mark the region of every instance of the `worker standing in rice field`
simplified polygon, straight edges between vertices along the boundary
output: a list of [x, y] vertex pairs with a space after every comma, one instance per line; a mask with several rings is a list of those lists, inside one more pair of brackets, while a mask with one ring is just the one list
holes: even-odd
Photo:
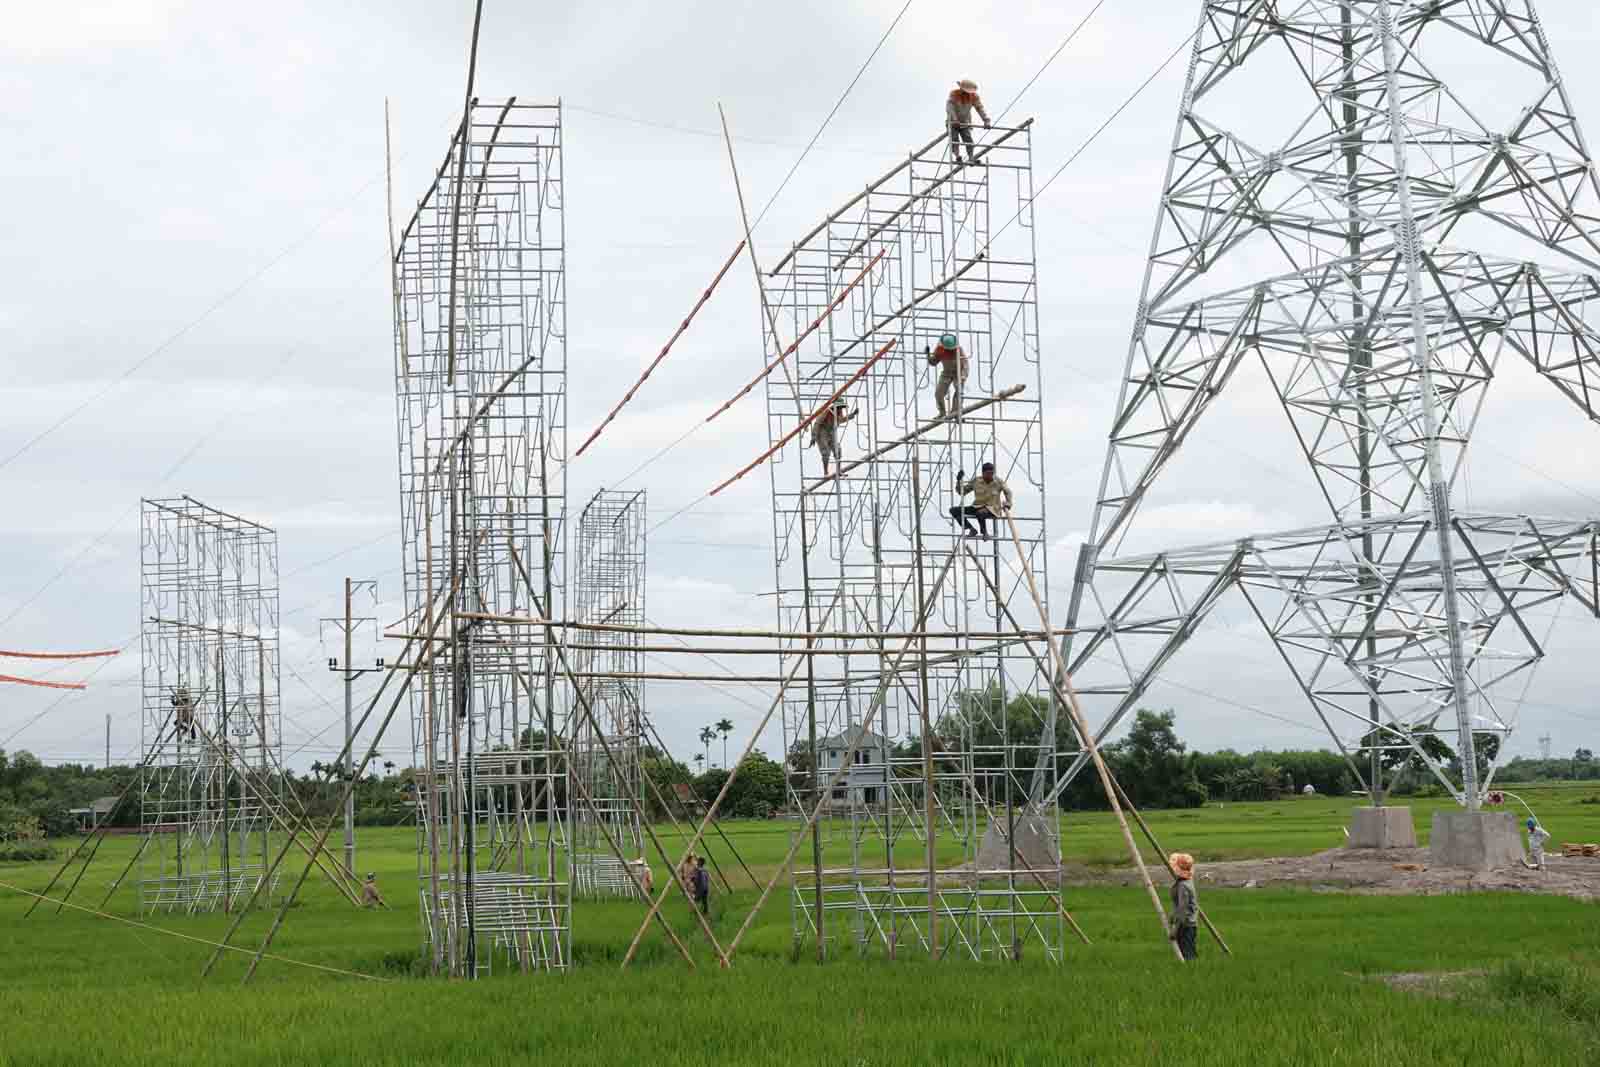
[[1528, 843], [1529, 859], [1523, 861], [1526, 869], [1543, 871], [1545, 868], [1544, 845], [1551, 835], [1540, 826], [1535, 818], [1531, 816], [1526, 821], [1526, 828], [1528, 832]]
[[940, 418], [957, 413], [960, 409], [962, 391], [969, 372], [968, 358], [954, 333], [945, 333], [939, 339], [937, 347], [925, 348], [928, 365], [941, 368], [935, 391], [935, 399], [938, 412]]
[[812, 427], [811, 444], [817, 448], [822, 465], [824, 477], [830, 473], [830, 461], [842, 458], [838, 442], [838, 431], [856, 417], [857, 410], [847, 410], [846, 402], [841, 399], [835, 402], [832, 407], [816, 419]]
[[376, 883], [376, 872], [369, 872], [366, 877], [361, 887], [360, 902], [362, 907], [370, 907], [387, 908], [387, 905]]
[[954, 164], [959, 167], [964, 165], [961, 156], [960, 144], [963, 140], [967, 147], [968, 162], [978, 163], [971, 131], [973, 110], [977, 111], [986, 129], [991, 126], [989, 117], [978, 94], [978, 85], [970, 79], [961, 79], [947, 97], [946, 122]]
[[1171, 911], [1168, 918], [1169, 939], [1176, 943], [1184, 962], [1197, 959], [1197, 938], [1199, 907], [1193, 879], [1194, 871], [1194, 859], [1187, 853], [1174, 853], [1169, 857], [1168, 862], [1175, 875], [1171, 891]]

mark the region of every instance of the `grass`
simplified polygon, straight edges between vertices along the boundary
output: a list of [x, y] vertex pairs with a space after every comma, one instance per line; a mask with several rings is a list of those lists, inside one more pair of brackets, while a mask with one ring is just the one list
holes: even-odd
[[[0, 892], [0, 1064], [457, 1064], [555, 1058], [570, 1064], [626, 1062], [894, 1064], [935, 1062], [1143, 1064], [1163, 1060], [1193, 1064], [1398, 1062], [1593, 1063], [1600, 908], [1566, 899], [1511, 895], [1387, 898], [1286, 890], [1206, 891], [1205, 905], [1235, 948], [1230, 960], [1205, 943], [1198, 966], [1179, 968], [1157, 937], [1142, 891], [1117, 887], [1068, 890], [1068, 904], [1095, 944], [1069, 944], [1067, 964], [873, 961], [792, 962], [787, 892], [775, 891], [730, 972], [720, 972], [678, 900], [667, 909], [676, 928], [694, 945], [699, 967], [689, 972], [658, 933], [648, 935], [639, 965], [624, 974], [615, 965], [638, 922], [639, 908], [627, 903], [579, 904], [574, 919], [574, 972], [559, 978], [500, 977], [474, 984], [403, 977], [418, 948], [412, 831], [362, 830], [360, 867], [377, 871], [394, 910], [354, 914], [317, 878], [284, 927], [274, 950], [296, 959], [396, 977], [385, 984], [338, 978], [281, 963], [267, 963], [249, 988], [237, 985], [243, 962], [231, 958], [210, 982], [198, 979], [204, 946], [81, 914], [23, 916], [26, 899]], [[1163, 843], [1206, 859], [1312, 852], [1338, 842], [1350, 802], [1319, 798], [1151, 814]], [[1592, 788], [1525, 792], [1559, 840], [1600, 838], [1600, 811], [1578, 803]], [[1120, 843], [1109, 815], [1068, 815], [1064, 822], [1069, 861], [1117, 860]], [[1424, 998], [1367, 978], [1381, 973], [1486, 970], [1490, 977], [1459, 996]], [[726, 827], [758, 874], [777, 868], [789, 839], [784, 823], [731, 823]], [[136, 842], [109, 841], [75, 898], [95, 903]], [[726, 942], [755, 899], [753, 889], [719, 899], [716, 932]], [[41, 889], [54, 864], [0, 865], [0, 881]], [[158, 919], [158, 925], [202, 937], [221, 934], [223, 917]], [[132, 915], [132, 890], [123, 889], [110, 910]], [[267, 919], [255, 916], [242, 943], [258, 941]], [[1417, 827], [1426, 833], [1430, 804], [1418, 802]]]

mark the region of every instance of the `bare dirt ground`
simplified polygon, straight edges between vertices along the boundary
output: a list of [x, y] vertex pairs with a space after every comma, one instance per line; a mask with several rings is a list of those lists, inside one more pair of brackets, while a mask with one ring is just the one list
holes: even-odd
[[[1300, 857], [1207, 862], [1197, 855], [1197, 872], [1201, 887], [1250, 888], [1291, 885], [1326, 891], [1390, 895], [1438, 895], [1463, 892], [1506, 891], [1562, 895], [1582, 900], [1600, 900], [1600, 858], [1573, 858], [1547, 855], [1545, 872], [1514, 868], [1485, 872], [1430, 866], [1427, 848], [1376, 850], [1338, 848]], [[1069, 865], [1062, 868], [1063, 879], [1069, 884], [1135, 884], [1138, 874], [1131, 868], [1097, 868]], [[1165, 881], [1166, 872], [1157, 865], [1150, 873]]]

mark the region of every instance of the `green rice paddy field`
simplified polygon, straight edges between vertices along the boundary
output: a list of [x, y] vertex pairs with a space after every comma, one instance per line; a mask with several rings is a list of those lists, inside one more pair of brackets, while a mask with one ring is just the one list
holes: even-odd
[[[393, 910], [356, 913], [315, 877], [273, 946], [284, 957], [380, 976], [376, 982], [269, 961], [249, 986], [240, 986], [243, 961], [232, 957], [208, 981], [198, 977], [209, 947], [162, 932], [44, 907], [24, 920], [28, 897], [0, 889], [0, 1064], [436, 1064], [503, 1063], [873, 1064], [930, 1063], [1259, 1064], [1600, 1063], [1600, 905], [1515, 893], [1398, 899], [1294, 890], [1204, 891], [1203, 902], [1235, 950], [1227, 959], [1203, 941], [1200, 962], [1180, 967], [1158, 936], [1143, 890], [1114, 887], [1070, 889], [1066, 903], [1095, 943], [1068, 942], [1066, 963], [1052, 967], [1031, 954], [1020, 963], [896, 962], [842, 958], [819, 966], [807, 952], [793, 959], [787, 892], [775, 891], [729, 971], [722, 971], [679, 900], [666, 913], [698, 957], [692, 972], [653, 931], [636, 965], [623, 974], [617, 964], [642, 910], [628, 902], [578, 904], [574, 921], [575, 970], [561, 977], [499, 976], [476, 983], [410, 977], [418, 949], [413, 831], [363, 829], [359, 868], [377, 871]], [[1352, 801], [1312, 798], [1150, 815], [1162, 843], [1208, 860], [1311, 853], [1338, 844]], [[1521, 789], [1559, 841], [1600, 839], [1600, 790], [1592, 784]], [[1109, 815], [1066, 816], [1062, 835], [1068, 863], [1120, 863], [1121, 842]], [[724, 824], [758, 877], [776, 869], [788, 844], [789, 825], [775, 822]], [[137, 843], [127, 838], [108, 841], [73, 900], [96, 904]], [[757, 896], [740, 873], [714, 908], [718, 939], [728, 940]], [[45, 886], [55, 864], [0, 864], [0, 882], [35, 891]], [[226, 920], [212, 916], [153, 920], [162, 930], [215, 939]], [[132, 918], [133, 894], [125, 887], [107, 910]], [[241, 942], [257, 942], [268, 919], [256, 915]], [[1420, 832], [1437, 800], [1413, 803]], [[1418, 973], [1436, 977], [1393, 982], [1383, 976]]]

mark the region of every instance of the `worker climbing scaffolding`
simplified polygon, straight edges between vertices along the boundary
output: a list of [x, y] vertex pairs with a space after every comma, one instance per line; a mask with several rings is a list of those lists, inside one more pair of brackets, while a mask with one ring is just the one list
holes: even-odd
[[824, 475], [830, 474], [830, 461], [842, 458], [838, 442], [838, 431], [856, 417], [858, 410], [848, 409], [845, 400], [839, 399], [813, 423], [810, 444], [817, 448], [822, 465]]
[[[950, 516], [960, 523], [967, 536], [980, 536], [987, 540], [989, 536], [988, 520], [997, 520], [1013, 507], [1013, 494], [1006, 482], [995, 475], [995, 465], [991, 462], [985, 462], [978, 477], [966, 480], [964, 470], [957, 473], [957, 491], [958, 503], [950, 508]], [[959, 501], [969, 493], [973, 495], [973, 505], [963, 506]], [[977, 518], [979, 529], [975, 531], [967, 518]]]
[[187, 686], [180, 685], [173, 692], [170, 699], [174, 712], [175, 737], [192, 741], [197, 739], [197, 724], [195, 718], [195, 704]]
[[957, 411], [960, 407], [963, 388], [969, 373], [969, 360], [954, 333], [946, 333], [940, 336], [937, 347], [925, 348], [928, 365], [941, 368], [935, 390], [935, 400], [938, 414], [942, 418]]
[[967, 162], [979, 164], [971, 132], [973, 111], [976, 110], [986, 129], [990, 128], [991, 122], [979, 96], [977, 83], [969, 79], [961, 79], [947, 97], [946, 121], [954, 165], [959, 168], [964, 165], [961, 155], [960, 142], [964, 141], [967, 147]]

